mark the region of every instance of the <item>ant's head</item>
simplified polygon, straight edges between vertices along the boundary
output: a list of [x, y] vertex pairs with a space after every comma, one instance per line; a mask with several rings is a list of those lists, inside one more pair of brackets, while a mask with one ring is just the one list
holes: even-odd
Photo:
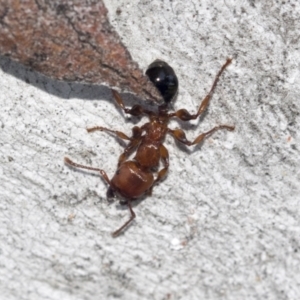
[[169, 104], [174, 98], [177, 93], [178, 89], [178, 80], [176, 75], [174, 71], [166, 62], [159, 60], [155, 60], [154, 62], [150, 64], [146, 72], [146, 74], [149, 78], [152, 83], [154, 84], [161, 94], [164, 100], [165, 104]]

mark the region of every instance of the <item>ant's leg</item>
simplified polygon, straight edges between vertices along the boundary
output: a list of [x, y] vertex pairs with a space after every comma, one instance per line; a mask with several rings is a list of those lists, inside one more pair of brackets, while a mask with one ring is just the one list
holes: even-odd
[[67, 157], [65, 157], [64, 160], [65, 163], [75, 168], [88, 169], [86, 170], [96, 171], [100, 172], [100, 173], [103, 178], [108, 184], [110, 187], [111, 185], [111, 183], [105, 171], [101, 169], [97, 168], [95, 168], [78, 164], [74, 162]]
[[184, 121], [187, 121], [198, 118], [204, 111], [207, 107], [211, 98], [215, 88], [218, 82], [219, 78], [228, 65], [231, 63], [232, 59], [228, 58], [226, 62], [222, 67], [216, 76], [210, 91], [202, 101], [199, 108], [197, 113], [195, 114], [191, 114], [185, 109], [181, 109], [177, 111], [174, 113], [169, 114], [169, 117], [173, 117], [175, 116]]
[[141, 128], [135, 125], [132, 129], [132, 137], [128, 137], [127, 135], [122, 132], [114, 130], [109, 129], [101, 126], [91, 127], [93, 128], [87, 128], [87, 130], [90, 134], [90, 132], [99, 131], [104, 131], [109, 132], [114, 134], [118, 137], [125, 140], [129, 140], [130, 142], [126, 147], [123, 153], [120, 155], [118, 165], [119, 165], [129, 157], [133, 152], [136, 148], [140, 142], [142, 133], [144, 129], [144, 126], [148, 124], [147, 123]]
[[96, 131], [104, 131], [109, 132], [115, 134], [116, 134], [116, 136], [122, 139], [126, 140], [130, 140], [132, 139], [127, 136], [127, 135], [120, 131], [114, 130], [109, 129], [101, 126], [95, 126], [97, 127], [87, 128], [87, 132], [90, 133]]
[[223, 129], [230, 130], [228, 131], [233, 131], [235, 127], [233, 126], [223, 125], [219, 125], [210, 130], [206, 132], [201, 134], [197, 137], [195, 139], [193, 142], [187, 140], [186, 136], [183, 130], [179, 129], [171, 130], [173, 129], [168, 129], [168, 133], [170, 133], [175, 139], [188, 146], [194, 145], [199, 143], [203, 141], [206, 138], [218, 130]]
[[[111, 183], [106, 173], [106, 172], [101, 169], [91, 167], [78, 164], [72, 161], [67, 157], [65, 157], [64, 160], [65, 163], [71, 166], [76, 168], [80, 168], [89, 170], [94, 171], [99, 171], [102, 176], [104, 179], [110, 186], [111, 188]], [[131, 215], [129, 220], [121, 227], [119, 229], [112, 233], [112, 236], [115, 237], [119, 235], [123, 229], [131, 223], [136, 216], [131, 206], [131, 203], [128, 199], [128, 202], [127, 202]]]
[[118, 105], [125, 113], [135, 116], [140, 116], [144, 114], [149, 115], [153, 115], [153, 112], [150, 111], [145, 109], [141, 106], [139, 105], [135, 105], [131, 108], [126, 108], [120, 95], [117, 91], [113, 90], [112, 89], [112, 93]]
[[98, 126], [91, 128], [87, 128], [88, 133], [100, 130], [98, 131], [104, 131], [109, 132], [114, 134], [118, 137], [125, 140], [129, 140], [131, 142], [126, 147], [123, 154], [120, 155], [118, 165], [122, 164], [120, 163], [127, 159], [128, 156], [133, 152], [136, 147], [138, 143], [134, 137], [135, 133], [134, 130], [136, 127], [136, 125], [133, 129], [133, 137], [131, 138], [122, 132], [114, 130], [109, 129], [104, 127]]
[[117, 230], [112, 233], [113, 238], [114, 237], [117, 237], [123, 230], [126, 227], [134, 220], [136, 216], [133, 210], [131, 205], [131, 201], [129, 200], [128, 199], [127, 204], [131, 215], [129, 220]]
[[118, 162], [118, 166], [128, 158], [135, 150], [140, 143], [141, 142], [142, 134], [142, 133], [144, 129], [137, 126], [134, 126], [132, 129], [132, 137], [130, 138], [130, 142], [126, 147], [124, 151], [120, 156]]
[[169, 165], [169, 155], [168, 151], [164, 145], [161, 145], [159, 150], [160, 152], [160, 156], [164, 167], [158, 172], [157, 177], [153, 183], [153, 184], [149, 190], [147, 191], [147, 195], [151, 196], [153, 187], [156, 184], [160, 181], [163, 180], [166, 175], [168, 171]]
[[140, 143], [140, 139], [133, 139], [126, 147], [123, 153], [119, 156], [118, 165], [119, 167], [121, 163], [127, 160], [127, 159], [135, 150]]
[[168, 151], [164, 145], [161, 145], [159, 151], [160, 149], [160, 154], [161, 158], [164, 168], [159, 171], [156, 180], [155, 179], [154, 184], [160, 181], [166, 176], [169, 166], [169, 155]]

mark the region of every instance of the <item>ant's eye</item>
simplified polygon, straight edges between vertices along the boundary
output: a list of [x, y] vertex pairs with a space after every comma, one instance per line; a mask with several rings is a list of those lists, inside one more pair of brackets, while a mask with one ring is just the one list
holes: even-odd
[[174, 71], [167, 63], [160, 60], [156, 60], [149, 66], [146, 72], [146, 74], [149, 78], [150, 80], [156, 87], [160, 92], [165, 102], [165, 103], [169, 103], [174, 97], [177, 93], [178, 89], [178, 80], [176, 75]]

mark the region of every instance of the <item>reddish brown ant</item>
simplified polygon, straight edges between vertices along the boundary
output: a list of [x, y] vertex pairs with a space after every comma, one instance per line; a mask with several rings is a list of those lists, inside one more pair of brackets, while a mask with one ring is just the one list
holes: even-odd
[[[131, 214], [130, 219], [122, 226], [111, 234], [116, 238], [132, 221], [136, 216], [131, 206], [131, 202], [145, 194], [151, 195], [153, 186], [160, 181], [166, 176], [169, 165], [169, 158], [168, 151], [163, 144], [163, 142], [167, 133], [171, 134], [176, 140], [188, 146], [194, 145], [199, 143], [216, 131], [220, 129], [234, 130], [234, 126], [223, 125], [219, 125], [195, 138], [192, 142], [187, 139], [183, 130], [179, 129], [172, 129], [168, 128], [168, 123], [171, 118], [176, 117], [183, 121], [187, 121], [198, 118], [204, 111], [207, 107], [211, 98], [220, 76], [229, 64], [231, 63], [232, 59], [228, 59], [216, 76], [210, 91], [202, 101], [196, 114], [190, 114], [185, 108], [168, 114], [169, 104], [174, 98], [177, 93], [178, 87], [178, 80], [174, 71], [167, 63], [157, 60], [150, 65], [146, 72], [149, 78], [161, 93], [164, 100], [163, 104], [159, 106], [157, 111], [148, 110], [139, 105], [135, 105], [131, 108], [126, 108], [118, 92], [112, 90], [113, 95], [119, 107], [126, 113], [135, 116], [147, 115], [151, 121], [140, 127], [136, 126], [132, 127], [132, 134], [131, 138], [122, 132], [102, 127], [87, 128], [87, 132], [104, 131], [115, 134], [119, 138], [130, 141], [119, 158], [117, 171], [110, 181], [105, 171], [101, 169], [82, 165], [75, 163], [65, 156], [64, 162], [72, 167], [85, 169], [93, 171], [98, 171], [109, 186], [110, 192], [118, 194], [122, 199], [120, 204], [127, 204]], [[136, 150], [135, 156], [131, 161], [127, 158]], [[160, 161], [162, 162], [163, 168], [157, 171]], [[157, 172], [158, 176], [152, 175]]]

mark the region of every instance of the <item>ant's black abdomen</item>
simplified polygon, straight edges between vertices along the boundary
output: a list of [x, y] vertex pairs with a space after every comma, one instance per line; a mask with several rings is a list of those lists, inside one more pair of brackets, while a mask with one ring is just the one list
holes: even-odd
[[178, 80], [176, 75], [172, 67], [169, 66], [166, 62], [159, 60], [155, 60], [154, 62], [150, 64], [146, 72], [146, 74], [149, 78], [150, 80], [156, 87], [160, 92], [166, 104], [167, 103], [171, 102], [177, 93], [178, 89]]

